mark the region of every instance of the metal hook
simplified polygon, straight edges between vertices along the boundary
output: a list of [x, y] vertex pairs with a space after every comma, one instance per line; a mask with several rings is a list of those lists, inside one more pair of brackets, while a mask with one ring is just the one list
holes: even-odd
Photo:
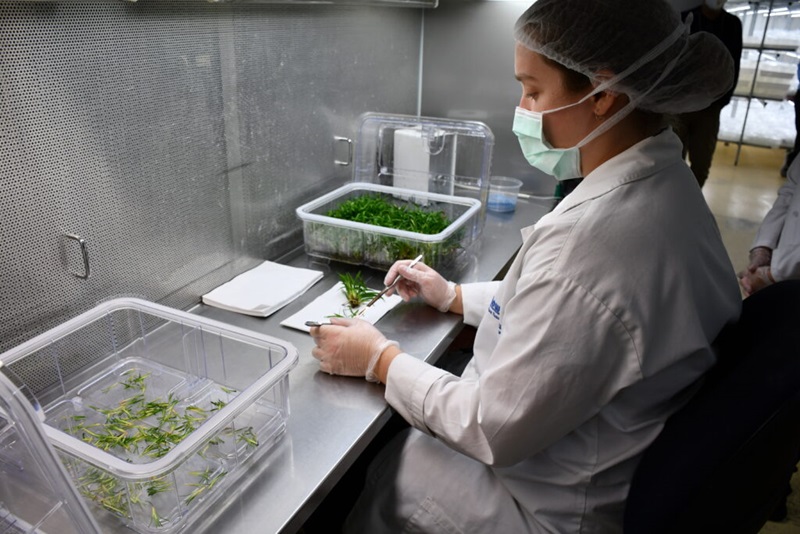
[[90, 277], [90, 267], [89, 263], [88, 252], [85, 239], [75, 234], [68, 234], [70, 233], [64, 235], [70, 239], [75, 240], [79, 244], [83, 261], [84, 267], [84, 273], [82, 274], [77, 273], [73, 272], [72, 274], [77, 277], [85, 280]]

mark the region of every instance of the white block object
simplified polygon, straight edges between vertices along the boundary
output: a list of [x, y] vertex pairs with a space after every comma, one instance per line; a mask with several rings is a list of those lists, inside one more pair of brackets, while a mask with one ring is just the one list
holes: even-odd
[[429, 192], [430, 153], [427, 148], [427, 140], [421, 127], [399, 129], [394, 132], [394, 187]]

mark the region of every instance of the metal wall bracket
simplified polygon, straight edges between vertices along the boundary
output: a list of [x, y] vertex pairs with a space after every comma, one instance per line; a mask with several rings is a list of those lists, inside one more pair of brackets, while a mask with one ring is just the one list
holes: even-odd
[[74, 272], [72, 274], [77, 277], [85, 280], [89, 278], [91, 273], [90, 269], [87, 246], [85, 239], [75, 234], [65, 234], [66, 237], [75, 241], [79, 244], [80, 249], [82, 257], [84, 269], [84, 273], [82, 274]]

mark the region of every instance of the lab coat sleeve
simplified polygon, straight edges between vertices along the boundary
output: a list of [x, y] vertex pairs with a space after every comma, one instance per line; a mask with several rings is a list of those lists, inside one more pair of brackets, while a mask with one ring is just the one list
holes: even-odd
[[800, 179], [800, 157], [791, 166], [787, 175], [787, 182], [778, 190], [778, 197], [770, 210], [765, 217], [760, 226], [751, 248], [762, 247], [766, 247], [773, 250], [777, 248], [779, 241], [781, 240], [787, 214], [794, 200], [794, 195], [798, 180]]
[[426, 363], [410, 355], [402, 353], [393, 360], [389, 369], [385, 397], [388, 403], [411, 425], [429, 434], [432, 433], [425, 427], [423, 408], [425, 399], [432, 385], [450, 373]]
[[503, 466], [512, 465], [544, 449], [595, 415], [618, 391], [641, 377], [638, 355], [627, 327], [587, 290], [569, 279], [545, 270], [520, 277], [513, 296], [505, 305], [501, 316], [502, 332], [485, 368], [465, 379], [431, 367], [405, 354], [396, 358], [389, 369], [385, 399], [411, 424], [445, 442], [452, 448], [488, 465]]
[[762, 224], [762, 229], [767, 222], [772, 220], [773, 211], [780, 209], [781, 217], [780, 224], [773, 224], [779, 231], [773, 251], [771, 263], [771, 275], [777, 281], [792, 279], [800, 279], [800, 197], [795, 197], [796, 186], [800, 177], [800, 157], [791, 165], [787, 174], [787, 182], [779, 189], [778, 198]]
[[499, 281], [487, 282], [467, 284], [462, 284], [461, 286], [463, 313], [463, 320], [465, 324], [472, 326], [477, 326], [500, 285]]
[[793, 243], [784, 247], [782, 242], [773, 254], [771, 265], [771, 275], [775, 281], [790, 280], [795, 280], [800, 279], [800, 243], [795, 239]]

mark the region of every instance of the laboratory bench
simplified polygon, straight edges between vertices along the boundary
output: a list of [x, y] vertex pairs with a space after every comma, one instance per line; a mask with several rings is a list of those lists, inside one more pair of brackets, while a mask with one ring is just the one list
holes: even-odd
[[[289, 265], [322, 270], [324, 278], [296, 300], [266, 319], [251, 317], [204, 305], [193, 308], [192, 313], [286, 340], [299, 350], [299, 363], [289, 374], [290, 413], [285, 434], [274, 448], [251, 465], [238, 486], [213, 507], [216, 516], [202, 518], [192, 530], [211, 532], [296, 532], [304, 523], [390, 419], [393, 412], [384, 399], [384, 386], [356, 378], [332, 376], [318, 370], [318, 361], [310, 354], [314, 344], [309, 334], [279, 325], [281, 321], [297, 312], [337, 282], [339, 273], [360, 271], [370, 287], [381, 288], [385, 273], [367, 268], [315, 260], [299, 250], [279, 260]], [[552, 208], [553, 201], [520, 199], [515, 212], [506, 214], [487, 212], [482, 235], [460, 266], [450, 278], [459, 283], [495, 279], [502, 274], [521, 244], [520, 229], [533, 224]], [[420, 302], [399, 304], [380, 320], [376, 325], [387, 338], [397, 340], [404, 351], [432, 364], [440, 357], [463, 328], [460, 315], [440, 313]]]

